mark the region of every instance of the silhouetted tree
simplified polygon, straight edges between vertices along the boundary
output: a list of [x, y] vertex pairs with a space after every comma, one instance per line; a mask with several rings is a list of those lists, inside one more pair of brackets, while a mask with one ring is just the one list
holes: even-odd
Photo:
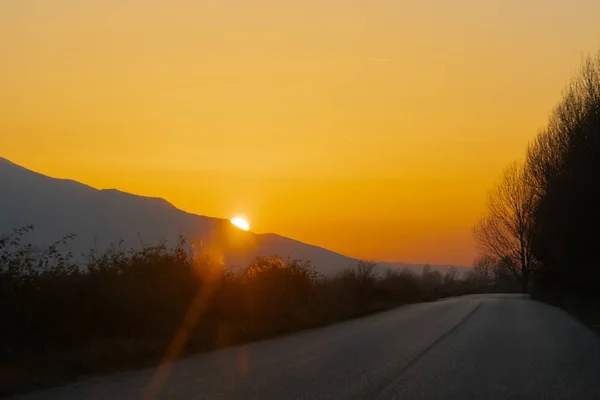
[[600, 225], [600, 192], [598, 185], [600, 174], [600, 53], [586, 58], [578, 74], [565, 90], [562, 100], [555, 109], [546, 127], [528, 148], [528, 164], [530, 168], [530, 183], [539, 199], [535, 213], [533, 249], [542, 266], [538, 276], [540, 281], [548, 285], [559, 286], [574, 293], [584, 292], [593, 295], [600, 286], [600, 236], [598, 232]]
[[426, 299], [433, 299], [437, 297], [439, 288], [443, 285], [443, 277], [441, 273], [436, 270], [432, 270], [430, 264], [424, 264], [422, 271], [421, 282], [424, 290]]
[[378, 263], [361, 260], [358, 264], [356, 268], [357, 275], [359, 280], [363, 282], [370, 282], [377, 278], [377, 272], [375, 269]]
[[431, 265], [429, 264], [424, 264], [422, 268], [422, 278], [425, 279], [431, 272]]
[[536, 193], [527, 182], [528, 171], [523, 164], [513, 163], [507, 168], [498, 184], [489, 194], [487, 204], [487, 213], [477, 224], [474, 229], [474, 238], [479, 249], [484, 253], [504, 261], [511, 272], [521, 283], [523, 293], [527, 291], [528, 283], [536, 263], [532, 250], [533, 219], [536, 203]]
[[450, 266], [446, 272], [443, 277], [443, 280], [444, 284], [452, 285], [453, 284], [458, 280], [458, 271], [456, 267], [452, 266]]
[[472, 278], [477, 284], [477, 285], [485, 287], [492, 283], [494, 275], [494, 267], [497, 262], [495, 258], [489, 255], [481, 255], [474, 263], [473, 269], [471, 271]]

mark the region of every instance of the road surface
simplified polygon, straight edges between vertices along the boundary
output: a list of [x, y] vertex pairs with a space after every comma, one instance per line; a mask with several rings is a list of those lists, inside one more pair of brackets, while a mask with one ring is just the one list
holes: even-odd
[[[150, 394], [163, 399], [461, 399], [600, 399], [600, 345], [596, 336], [576, 320], [561, 310], [529, 299], [520, 295], [473, 295], [428, 303], [411, 305], [387, 312], [285, 337], [191, 357], [175, 363], [163, 388]], [[136, 399], [147, 393], [155, 372], [153, 368], [103, 377], [24, 396], [28, 399]]]

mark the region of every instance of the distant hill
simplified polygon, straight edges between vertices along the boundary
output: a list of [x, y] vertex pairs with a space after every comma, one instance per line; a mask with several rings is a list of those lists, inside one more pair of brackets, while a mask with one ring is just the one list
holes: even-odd
[[[228, 266], [244, 266], [257, 255], [278, 255], [311, 261], [321, 274], [330, 275], [357, 264], [358, 260], [312, 245], [274, 234], [257, 234], [240, 230], [231, 224], [228, 220], [192, 214], [178, 209], [164, 199], [139, 196], [113, 189], [99, 190], [72, 180], [51, 178], [19, 166], [0, 157], [0, 235], [9, 233], [15, 228], [33, 224], [36, 230], [26, 238], [35, 246], [44, 247], [70, 233], [78, 235], [65, 250], [71, 251], [79, 258], [93, 248], [102, 251], [122, 240], [124, 248], [141, 247], [142, 243], [155, 244], [164, 241], [175, 243], [179, 235], [202, 240], [204, 248], [214, 256], [222, 257]], [[407, 268], [419, 273], [422, 265], [395, 263], [379, 263], [380, 268]], [[432, 270], [446, 271], [449, 266], [432, 266]], [[462, 273], [466, 267], [458, 267]]]

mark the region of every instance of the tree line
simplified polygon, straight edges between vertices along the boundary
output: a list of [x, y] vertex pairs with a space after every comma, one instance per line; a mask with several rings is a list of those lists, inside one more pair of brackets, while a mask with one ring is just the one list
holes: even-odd
[[561, 99], [552, 112], [546, 125], [528, 145], [524, 159], [508, 166], [488, 197], [486, 215], [474, 226], [474, 238], [481, 253], [486, 259], [507, 269], [520, 284], [523, 292], [534, 291], [562, 296], [570, 296], [585, 300], [597, 299], [600, 286], [600, 178], [600, 52], [585, 58], [578, 72], [565, 89]]

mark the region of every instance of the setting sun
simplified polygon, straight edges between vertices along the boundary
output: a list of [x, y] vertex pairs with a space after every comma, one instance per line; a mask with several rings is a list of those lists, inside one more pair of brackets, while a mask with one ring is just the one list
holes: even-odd
[[249, 229], [249, 224], [245, 219], [238, 217], [234, 217], [236, 218], [231, 219], [231, 223], [243, 230], [248, 231]]

